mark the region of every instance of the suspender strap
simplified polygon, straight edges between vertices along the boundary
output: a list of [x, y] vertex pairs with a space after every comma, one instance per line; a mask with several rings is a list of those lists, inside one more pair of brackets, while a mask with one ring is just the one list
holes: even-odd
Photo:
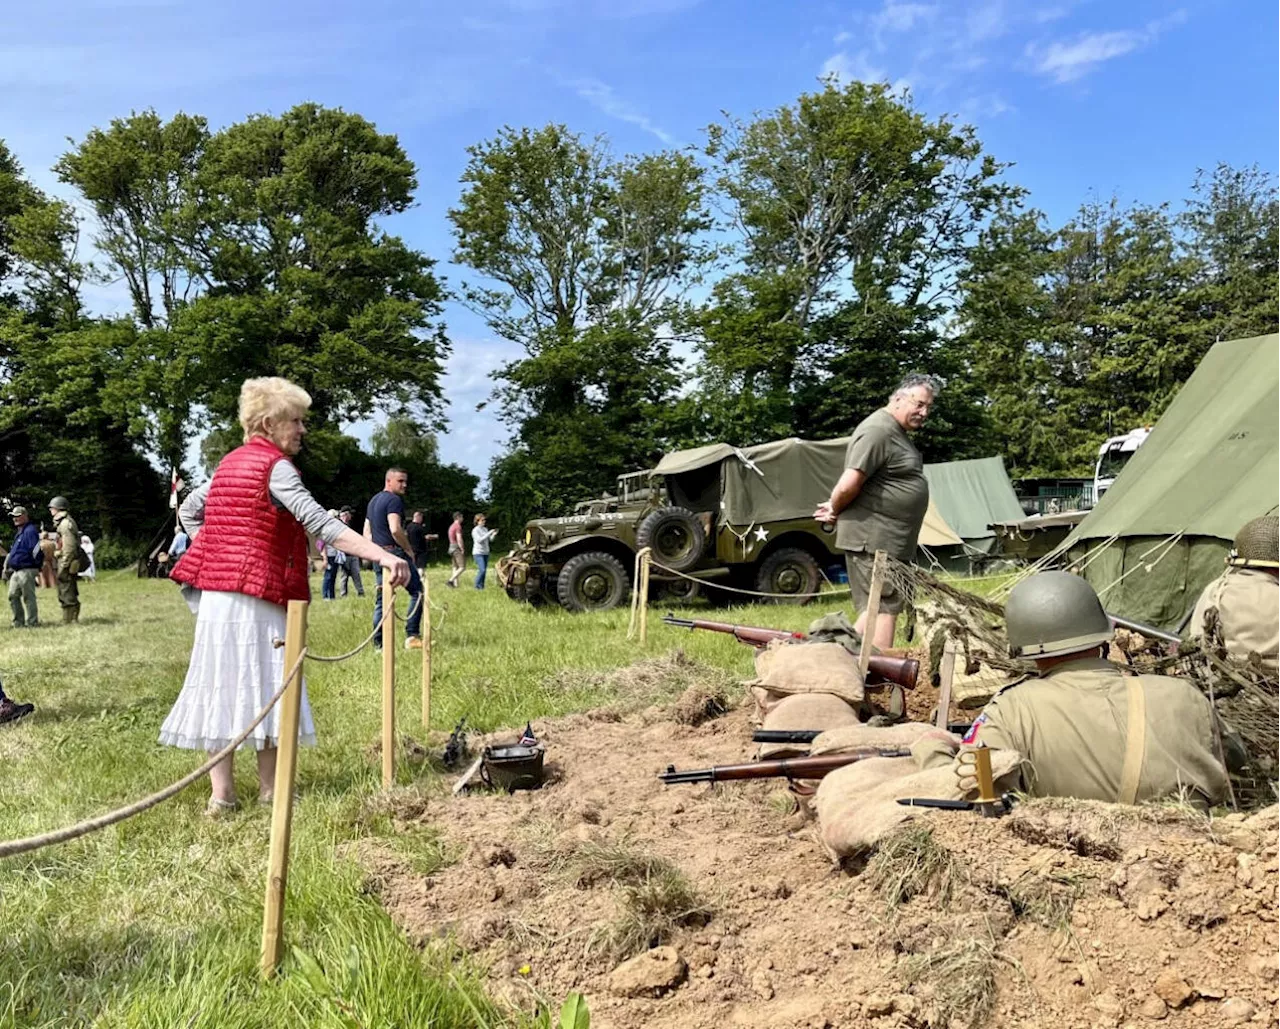
[[1131, 676], [1125, 678], [1127, 694], [1127, 731], [1126, 746], [1121, 780], [1117, 798], [1118, 803], [1130, 805], [1135, 804], [1145, 757], [1146, 735], [1145, 704], [1145, 690], [1141, 677]]

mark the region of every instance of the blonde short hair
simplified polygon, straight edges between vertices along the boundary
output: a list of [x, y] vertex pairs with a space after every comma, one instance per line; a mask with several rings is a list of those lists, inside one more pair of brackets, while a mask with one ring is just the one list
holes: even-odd
[[242, 386], [239, 399], [239, 420], [243, 430], [245, 443], [255, 436], [267, 436], [265, 422], [269, 419], [277, 420], [299, 417], [308, 410], [312, 402], [311, 396], [299, 386], [282, 377], [263, 377], [246, 380]]

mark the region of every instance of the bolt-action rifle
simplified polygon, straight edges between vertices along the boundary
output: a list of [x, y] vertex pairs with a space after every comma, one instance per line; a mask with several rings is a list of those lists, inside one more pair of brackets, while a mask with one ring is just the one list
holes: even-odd
[[[780, 730], [754, 729], [751, 742], [767, 744], [783, 744], [787, 743], [810, 744], [825, 730]], [[947, 731], [963, 736], [971, 727], [971, 723], [948, 723]]]
[[[675, 627], [732, 634], [739, 641], [761, 649], [774, 639], [803, 640], [809, 638], [802, 632], [740, 625], [695, 619], [679, 619], [668, 613], [662, 618], [663, 623]], [[914, 687], [919, 671], [919, 663], [916, 659], [891, 657], [883, 655], [871, 655], [869, 663], [867, 680], [869, 685], [888, 683], [893, 683], [909, 689]]]
[[818, 756], [761, 761], [691, 770], [679, 771], [672, 765], [658, 777], [666, 784], [732, 781], [763, 778], [818, 779], [837, 769], [861, 760], [878, 757], [910, 757], [911, 751], [904, 749], [864, 748]]

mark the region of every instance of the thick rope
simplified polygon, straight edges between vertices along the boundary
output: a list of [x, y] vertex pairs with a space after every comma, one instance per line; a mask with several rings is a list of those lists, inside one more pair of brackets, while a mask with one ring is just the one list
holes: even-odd
[[0, 843], [0, 859], [34, 851], [51, 845], [69, 841], [125, 820], [165, 801], [209, 773], [213, 767], [232, 754], [249, 736], [278, 702], [297, 675], [307, 655], [307, 651], [304, 647], [280, 688], [239, 736], [195, 770], [171, 785], [138, 801], [117, 810], [56, 830], [31, 837]]
[[851, 592], [851, 587], [843, 587], [832, 590], [822, 590], [817, 592], [797, 593], [773, 593], [757, 591], [723, 585], [717, 581], [694, 577], [663, 565], [656, 561], [651, 561], [652, 566], [658, 568], [664, 572], [706, 586], [710, 586], [716, 589], [744, 595], [771, 598], [782, 598], [786, 599], [809, 598], [821, 596], [835, 596]]
[[[345, 653], [333, 656], [313, 655], [308, 655], [308, 659], [313, 661], [334, 663], [344, 661], [358, 654], [372, 643], [374, 639], [378, 636], [386, 622], [394, 613], [394, 607], [389, 607], [384, 613], [382, 618], [368, 637], [353, 649]], [[277, 640], [276, 645], [283, 645], [283, 641]]]

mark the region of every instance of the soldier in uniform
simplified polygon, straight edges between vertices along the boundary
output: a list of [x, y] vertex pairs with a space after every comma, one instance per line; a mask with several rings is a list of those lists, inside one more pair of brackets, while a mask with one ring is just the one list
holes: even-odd
[[919, 533], [928, 507], [929, 487], [923, 472], [923, 459], [906, 432], [922, 427], [933, 404], [936, 388], [931, 376], [909, 375], [896, 389], [886, 406], [865, 418], [855, 429], [847, 449], [844, 471], [833, 489], [829, 500], [818, 507], [813, 517], [824, 524], [836, 524], [836, 546], [847, 552], [846, 561], [854, 608], [860, 613], [854, 627], [860, 634], [871, 633], [872, 642], [881, 649], [892, 648], [897, 617], [909, 598], [902, 597], [888, 581], [883, 584], [876, 626], [865, 625], [873, 556], [878, 549], [905, 563], [915, 558]]
[[[1034, 659], [1039, 674], [1007, 687], [992, 698], [962, 742], [1018, 751], [1022, 756], [1022, 785], [1031, 796], [1065, 796], [1131, 804], [1182, 792], [1201, 805], [1218, 804], [1228, 796], [1227, 772], [1217, 755], [1213, 710], [1207, 698], [1188, 681], [1161, 675], [1132, 675], [1103, 658], [1114, 631], [1097, 595], [1085, 580], [1064, 572], [1044, 572], [1023, 581], [1011, 592], [1006, 605], [1007, 636], [1012, 656]], [[912, 748], [920, 767], [934, 767], [952, 761], [956, 748], [955, 736], [931, 732]]]
[[1226, 562], [1228, 567], [1220, 577], [1206, 586], [1195, 605], [1188, 629], [1189, 637], [1204, 636], [1206, 615], [1211, 608], [1216, 608], [1222, 639], [1230, 656], [1246, 662], [1252, 652], [1259, 656], [1262, 669], [1268, 677], [1276, 679], [1280, 639], [1280, 518], [1275, 513], [1250, 520], [1239, 530]]
[[63, 496], [56, 496], [49, 502], [49, 509], [58, 537], [56, 556], [57, 584], [58, 599], [62, 608], [64, 624], [78, 622], [80, 607], [78, 592], [78, 576], [80, 569], [87, 566], [81, 548], [79, 528], [70, 514], [68, 501]]

